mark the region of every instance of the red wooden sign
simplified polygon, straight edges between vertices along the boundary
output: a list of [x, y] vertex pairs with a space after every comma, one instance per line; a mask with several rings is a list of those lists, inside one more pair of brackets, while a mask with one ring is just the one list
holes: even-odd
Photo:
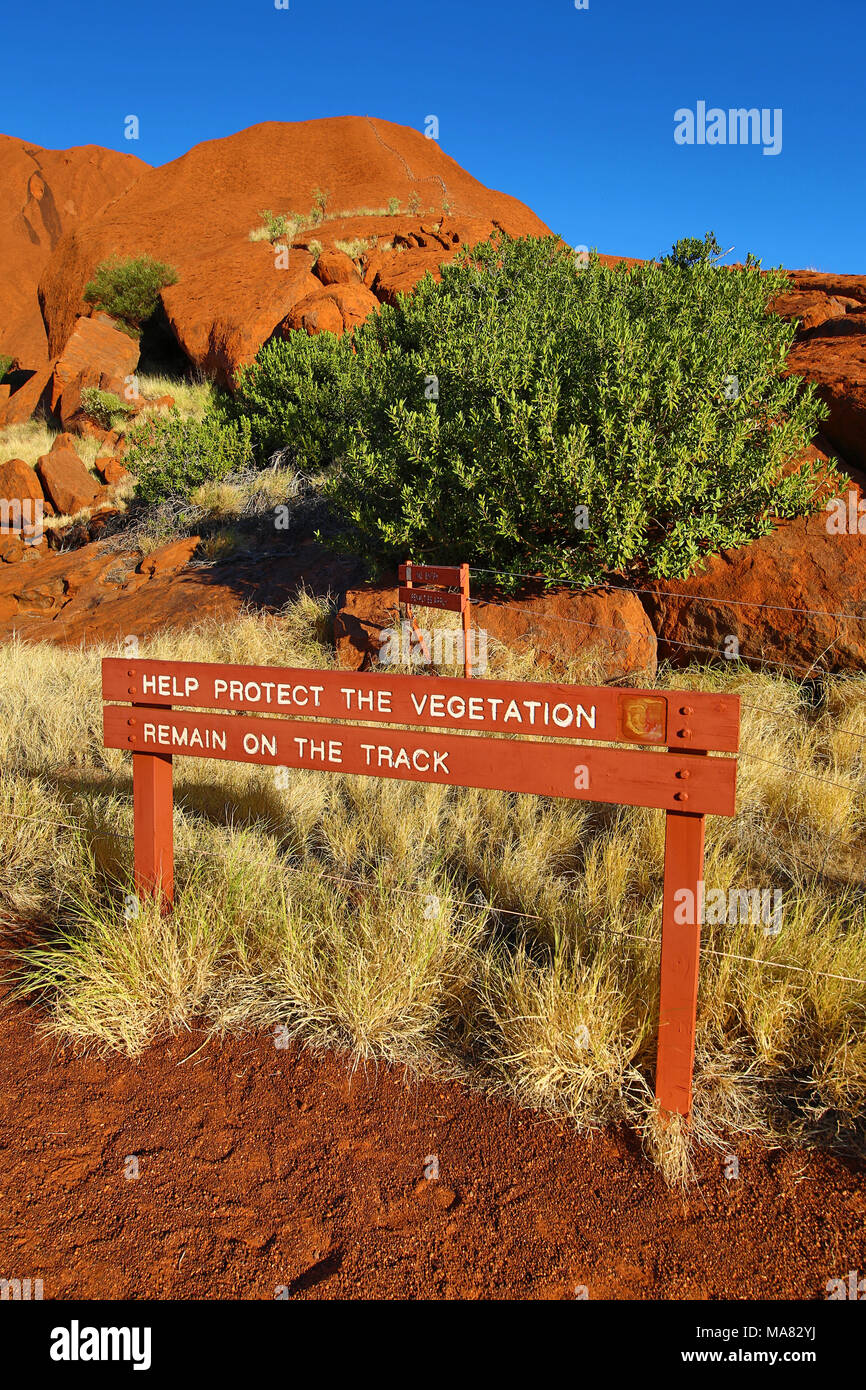
[[736, 759], [707, 757], [708, 752], [736, 753], [739, 742], [739, 698], [734, 696], [502, 681], [467, 684], [457, 679], [115, 658], [103, 660], [103, 691], [104, 705], [104, 746], [132, 751], [135, 824], [135, 882], [138, 893], [159, 896], [166, 911], [173, 899], [172, 757], [181, 755], [660, 808], [667, 816], [658, 1055], [656, 1093], [662, 1109], [688, 1115], [691, 1105], [700, 927], [675, 921], [675, 894], [686, 888], [696, 895], [703, 876], [704, 816], [735, 814]]
[[[417, 566], [407, 563], [399, 566], [398, 576], [402, 583], [398, 591], [398, 601], [407, 605], [407, 613], [424, 652], [425, 658], [429, 663], [430, 655], [414, 617], [413, 606], [418, 606], [456, 612], [462, 615], [462, 622], [464, 653], [464, 673], [467, 680], [473, 674], [470, 650], [471, 615], [469, 585], [469, 567], [465, 564], [458, 567], [438, 566]], [[427, 587], [415, 588], [416, 583], [423, 586], [435, 584], [445, 589], [459, 586], [460, 593], [441, 592]]]

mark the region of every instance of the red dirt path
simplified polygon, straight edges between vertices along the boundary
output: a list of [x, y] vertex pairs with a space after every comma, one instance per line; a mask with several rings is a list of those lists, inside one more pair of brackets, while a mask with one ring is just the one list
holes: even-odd
[[[824, 1298], [827, 1279], [866, 1268], [866, 1194], [862, 1175], [837, 1159], [739, 1146], [740, 1178], [727, 1181], [718, 1156], [704, 1156], [699, 1181], [685, 1199], [668, 1190], [625, 1132], [576, 1134], [564, 1125], [478, 1096], [456, 1083], [416, 1082], [385, 1066], [351, 1074], [343, 1057], [278, 1049], [267, 1035], [207, 1043], [193, 1034], [153, 1047], [140, 1061], [84, 1056], [34, 1036], [31, 1017], [13, 1008], [0, 1012], [0, 1278], [43, 1278], [45, 1298], [273, 1299], [281, 1287], [296, 1298], [569, 1299], [584, 1284], [591, 1299]], [[439, 1180], [424, 1179], [424, 1163], [438, 1155]], [[139, 1178], [123, 1176], [129, 1155], [139, 1158]]]

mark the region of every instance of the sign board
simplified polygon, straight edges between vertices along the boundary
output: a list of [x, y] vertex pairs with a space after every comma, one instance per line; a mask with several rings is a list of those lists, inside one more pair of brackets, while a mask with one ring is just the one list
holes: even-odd
[[[470, 653], [470, 639], [471, 619], [468, 564], [457, 567], [439, 566], [418, 566], [407, 563], [399, 566], [398, 576], [401, 582], [398, 592], [398, 601], [406, 605], [408, 615], [425, 655], [426, 661], [430, 659], [422, 635], [415, 622], [413, 608], [417, 606], [454, 612], [462, 615], [464, 658], [464, 674], [468, 680], [472, 674], [472, 663]], [[449, 588], [460, 588], [456, 593], [445, 592]], [[429, 588], [436, 584], [440, 589]]]
[[675, 922], [675, 894], [703, 880], [704, 816], [735, 814], [736, 759], [708, 753], [736, 753], [739, 745], [739, 698], [726, 695], [492, 680], [473, 683], [445, 678], [112, 658], [103, 660], [104, 746], [132, 751], [135, 813], [135, 880], [138, 893], [159, 896], [167, 911], [173, 898], [172, 757], [179, 755], [657, 808], [667, 815], [658, 1062], [655, 1092], [663, 1109], [688, 1115], [690, 1111], [700, 927]]

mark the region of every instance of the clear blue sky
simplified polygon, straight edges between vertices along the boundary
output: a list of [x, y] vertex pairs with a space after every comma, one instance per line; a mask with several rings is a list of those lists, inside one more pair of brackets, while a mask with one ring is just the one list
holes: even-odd
[[[675, 238], [712, 229], [738, 260], [750, 249], [771, 264], [866, 273], [866, 117], [863, 110], [866, 0], [593, 0], [579, 12], [572, 0], [381, 0], [365, 5], [341, 0], [290, 0], [289, 10], [277, 10], [272, 0], [150, 0], [144, 5], [46, 1], [4, 7], [0, 61], [0, 130], [55, 149], [89, 142], [132, 151], [151, 163], [165, 163], [197, 143], [263, 120], [295, 120], [343, 114], [368, 114], [422, 128], [427, 115], [439, 116], [441, 147], [481, 181], [522, 199], [568, 241], [616, 254], [651, 255], [667, 249]], [[701, 102], [710, 107], [782, 108], [782, 152], [765, 156], [760, 145], [676, 145], [673, 113]], [[123, 139], [123, 119], [132, 112], [141, 118], [141, 139], [135, 144]]]

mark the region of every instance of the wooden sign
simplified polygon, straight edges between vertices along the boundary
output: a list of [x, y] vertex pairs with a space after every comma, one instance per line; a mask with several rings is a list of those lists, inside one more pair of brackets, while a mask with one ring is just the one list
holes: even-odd
[[671, 759], [653, 752], [525, 740], [516, 741], [433, 732], [421, 734], [346, 725], [237, 716], [195, 714], [163, 709], [148, 714], [140, 707], [131, 710], [115, 705], [104, 710], [104, 746], [131, 751], [206, 757], [232, 761], [377, 776], [673, 810], [693, 805], [705, 813], [731, 815], [735, 809], [735, 762], [718, 762], [683, 752]]
[[[407, 563], [399, 566], [398, 576], [402, 583], [398, 590], [398, 600], [407, 606], [407, 613], [425, 656], [425, 660], [430, 661], [430, 655], [414, 617], [413, 606], [418, 606], [460, 613], [462, 617], [464, 656], [464, 673], [467, 680], [472, 676], [472, 665], [470, 647], [471, 618], [469, 584], [469, 567], [465, 564], [458, 567], [417, 566]], [[459, 587], [460, 593], [440, 592], [427, 586], [436, 584], [444, 589]], [[416, 588], [416, 583], [423, 587]]]
[[619, 743], [643, 744], [734, 753], [739, 747], [739, 702], [735, 697], [711, 694], [495, 680], [475, 684], [470, 694], [460, 678], [266, 667], [247, 665], [108, 658], [103, 661], [103, 696], [106, 701], [189, 707], [306, 718], [391, 724]]
[[673, 909], [683, 888], [697, 895], [703, 872], [705, 815], [735, 813], [736, 759], [707, 756], [711, 752], [736, 753], [739, 745], [739, 698], [725, 695], [504, 681], [465, 682], [453, 679], [286, 668], [108, 658], [103, 663], [104, 746], [132, 751], [135, 831], [135, 884], [139, 894], [157, 896], [167, 912], [173, 899], [172, 758], [179, 755], [657, 808], [667, 817], [656, 1095], [663, 1110], [689, 1115], [694, 1052], [700, 925], [677, 923]]

